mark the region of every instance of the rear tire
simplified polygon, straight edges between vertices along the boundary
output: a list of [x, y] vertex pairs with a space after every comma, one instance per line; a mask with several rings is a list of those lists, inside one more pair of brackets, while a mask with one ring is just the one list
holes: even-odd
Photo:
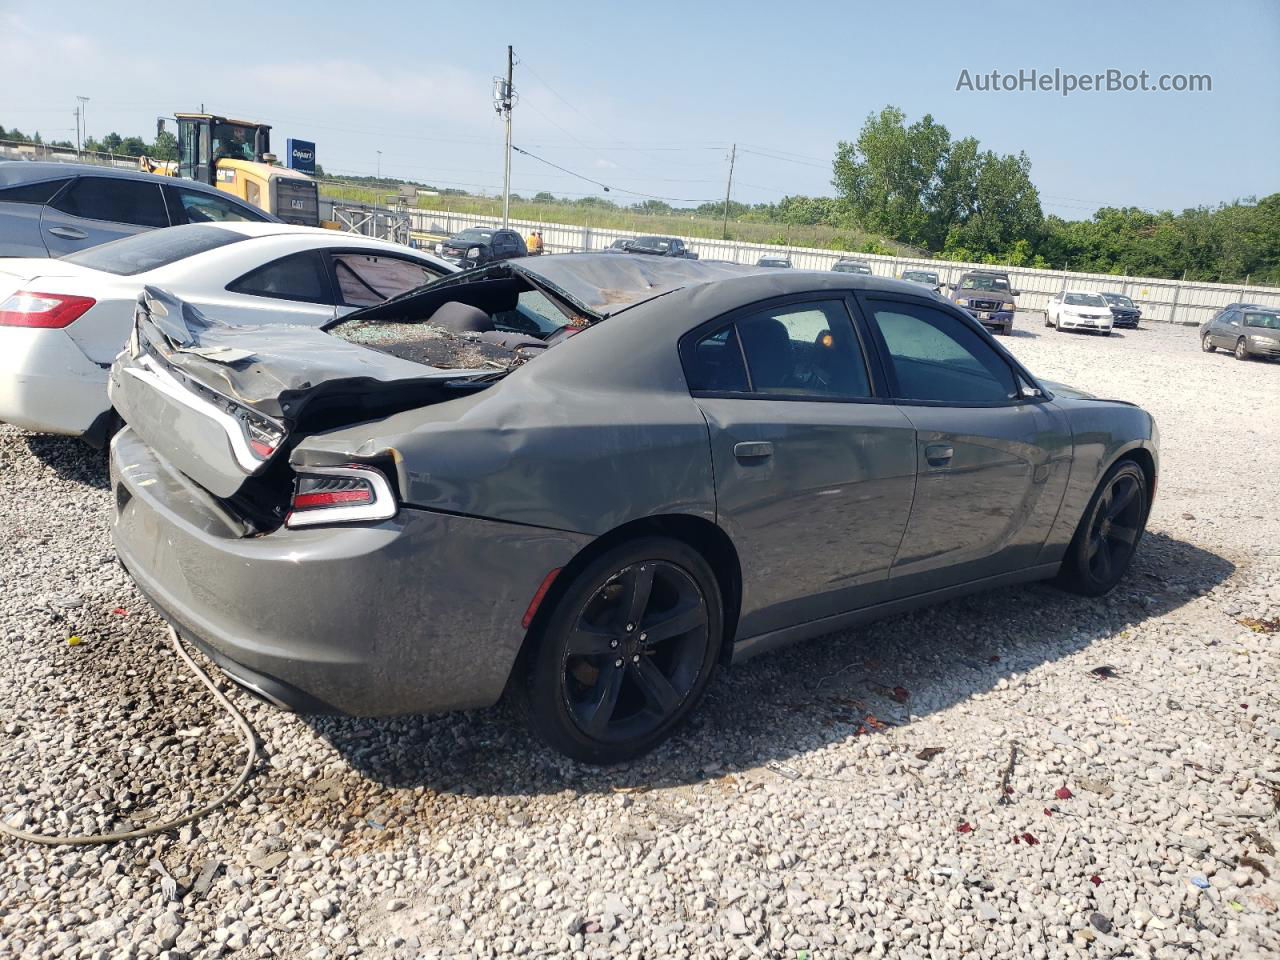
[[647, 537], [620, 545], [600, 555], [573, 578], [540, 629], [515, 692], [532, 729], [550, 746], [573, 759], [596, 764], [621, 763], [643, 755], [670, 737], [697, 706], [718, 661], [723, 635], [723, 607], [717, 580], [706, 559], [682, 541], [661, 537]]
[[1210, 334], [1206, 333], [1202, 336], [1201, 343], [1202, 352], [1210, 353], [1215, 352], [1216, 348], [1212, 342]]
[[1247, 345], [1245, 340], [1242, 336], [1238, 340], [1235, 346], [1234, 355], [1237, 360], [1243, 361], [1247, 361], [1250, 357]]
[[1149, 506], [1147, 480], [1142, 470], [1133, 460], [1120, 460], [1105, 474], [1084, 512], [1067, 552], [1058, 581], [1066, 589], [1085, 596], [1101, 596], [1111, 591], [1125, 574], [1144, 532]]

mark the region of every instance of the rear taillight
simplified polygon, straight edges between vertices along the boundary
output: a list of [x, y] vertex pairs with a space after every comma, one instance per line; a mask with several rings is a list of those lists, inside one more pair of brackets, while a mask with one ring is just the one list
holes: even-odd
[[95, 305], [96, 299], [86, 297], [28, 291], [20, 291], [13, 294], [0, 304], [0, 326], [39, 328], [65, 328]]
[[389, 519], [397, 513], [397, 504], [386, 477], [376, 468], [363, 465], [351, 464], [338, 467], [308, 467], [298, 468], [290, 510], [285, 522], [291, 528], [322, 524], [343, 523]]

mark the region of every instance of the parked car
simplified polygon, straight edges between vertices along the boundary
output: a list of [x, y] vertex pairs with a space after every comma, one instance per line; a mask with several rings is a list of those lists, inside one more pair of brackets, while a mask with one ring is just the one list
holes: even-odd
[[630, 239], [626, 252], [635, 254], [690, 259], [697, 259], [698, 255], [687, 247], [683, 240], [677, 237], [657, 236], [643, 236]]
[[128, 237], [60, 259], [0, 259], [0, 420], [31, 430], [80, 436], [101, 445], [115, 424], [106, 391], [108, 366], [127, 340], [138, 295], [148, 283], [166, 289], [225, 323], [289, 323], [315, 326], [454, 272], [456, 268], [434, 257], [395, 244], [336, 231], [282, 224], [245, 221], [181, 226]]
[[1012, 332], [1016, 307], [1014, 297], [1019, 293], [1011, 289], [1007, 275], [984, 271], [970, 271], [963, 274], [956, 283], [947, 285], [953, 291], [952, 302], [966, 310], [983, 325], [996, 332], [1007, 335]]
[[515, 230], [474, 227], [466, 229], [437, 245], [437, 254], [445, 260], [460, 267], [468, 268], [508, 259], [527, 256], [528, 251], [525, 239]]
[[1113, 315], [1107, 301], [1099, 294], [1082, 291], [1063, 291], [1050, 299], [1047, 305], [1045, 325], [1053, 327], [1059, 331], [1068, 330], [1082, 330], [1102, 333], [1110, 337], [1113, 326]]
[[191, 223], [222, 222], [279, 222], [276, 218], [210, 186], [196, 182], [88, 164], [45, 162], [0, 161], [0, 257], [60, 257], [106, 242], [153, 229]]
[[933, 271], [917, 270], [904, 270], [901, 275], [901, 279], [910, 282], [917, 283], [930, 288], [939, 294], [941, 291], [941, 284], [938, 273]]
[[1101, 295], [1111, 309], [1114, 328], [1123, 327], [1137, 329], [1139, 320], [1141, 316], [1141, 310], [1129, 297], [1118, 293], [1102, 292]]
[[1238, 360], [1247, 360], [1255, 357], [1280, 358], [1280, 309], [1248, 304], [1231, 304], [1200, 327], [1201, 346], [1205, 352], [1211, 352], [1220, 347], [1231, 351]]
[[[242, 685], [281, 707], [358, 715], [451, 710], [492, 704], [508, 688], [542, 738], [568, 755], [594, 763], [627, 760], [666, 740], [698, 703], [717, 665], [969, 591], [1053, 577], [1087, 596], [1106, 593], [1122, 578], [1141, 537], [1158, 474], [1157, 429], [1146, 411], [1038, 380], [966, 313], [901, 280], [581, 253], [508, 261], [446, 279], [320, 328], [222, 326], [153, 287], [140, 302], [130, 347], [112, 367], [111, 395], [128, 425], [112, 444], [113, 538], [121, 561], [163, 615]], [[525, 338], [503, 331], [503, 316], [535, 297], [546, 322]], [[230, 366], [216, 359], [227, 350], [247, 358]]]
[[839, 273], [850, 273], [864, 275], [872, 275], [873, 273], [871, 266], [867, 261], [847, 258], [841, 258], [832, 266], [831, 271]]
[[631, 238], [618, 238], [605, 248], [603, 252], [610, 253], [628, 253], [632, 240]]
[[767, 255], [759, 258], [756, 265], [760, 267], [777, 268], [792, 268], [792, 262], [789, 257], [781, 256], [771, 256]]

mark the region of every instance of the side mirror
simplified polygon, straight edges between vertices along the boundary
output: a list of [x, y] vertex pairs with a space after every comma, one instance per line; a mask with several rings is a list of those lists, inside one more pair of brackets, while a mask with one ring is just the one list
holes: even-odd
[[948, 289], [953, 290], [957, 289], [957, 284], [953, 282], [945, 284]]
[[1017, 290], [1011, 290], [1010, 292], [1011, 296], [1015, 297], [1019, 297], [1021, 295], [1021, 291]]

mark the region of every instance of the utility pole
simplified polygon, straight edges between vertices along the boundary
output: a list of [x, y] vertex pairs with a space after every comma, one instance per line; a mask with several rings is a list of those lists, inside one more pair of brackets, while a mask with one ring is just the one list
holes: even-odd
[[377, 178], [381, 181], [380, 164], [382, 151], [377, 149]]
[[512, 144], [512, 132], [511, 117], [514, 93], [513, 86], [513, 71], [514, 59], [512, 46], [508, 44], [508, 62], [505, 82], [499, 78], [495, 83], [494, 100], [495, 110], [505, 118], [505, 154], [503, 200], [502, 208], [504, 229], [509, 227], [510, 179]]
[[76, 122], [76, 150], [78, 157], [81, 152], [80, 110], [80, 107], [78, 105], [73, 111]]
[[[87, 142], [88, 138], [86, 109], [85, 104], [89, 101], [90, 97], [77, 95], [76, 99], [79, 103], [77, 124], [78, 130], [83, 129], [83, 141]], [[79, 132], [78, 134], [78, 143], [79, 141]]]
[[727, 240], [727, 223], [732, 182], [733, 171], [736, 159], [736, 143], [734, 143], [732, 149], [728, 180], [725, 199], [722, 230], [722, 240]]

